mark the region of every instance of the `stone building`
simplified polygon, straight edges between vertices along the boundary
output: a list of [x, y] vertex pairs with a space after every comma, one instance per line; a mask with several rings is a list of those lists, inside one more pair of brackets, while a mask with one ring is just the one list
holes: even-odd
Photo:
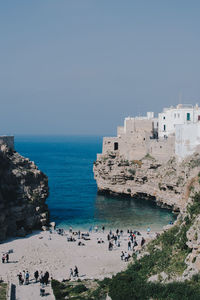
[[170, 157], [175, 156], [180, 160], [193, 153], [200, 147], [200, 110], [198, 106], [186, 105], [180, 104], [175, 107], [164, 108], [162, 113], [158, 113], [158, 118], [155, 118], [153, 112], [148, 112], [146, 117], [127, 117], [124, 121], [124, 125], [117, 128], [117, 137], [105, 137], [103, 140], [103, 149], [102, 154], [114, 152], [124, 157], [124, 159], [131, 160], [141, 160], [144, 156], [149, 155], [161, 161], [167, 161]]

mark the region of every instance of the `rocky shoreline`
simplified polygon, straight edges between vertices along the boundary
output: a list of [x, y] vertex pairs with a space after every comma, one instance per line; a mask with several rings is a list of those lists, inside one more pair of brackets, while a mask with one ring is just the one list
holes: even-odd
[[98, 191], [99, 193], [103, 193], [115, 195], [125, 195], [127, 196], [141, 198], [154, 201], [161, 207], [172, 209], [175, 213], [185, 209], [189, 192], [191, 182], [198, 172], [198, 170], [200, 163], [200, 155], [197, 153], [180, 163], [173, 157], [169, 161], [162, 164], [154, 158], [149, 155], [145, 156], [142, 160], [134, 160], [130, 161], [126, 160], [121, 156], [116, 153], [108, 153], [105, 155], [100, 155], [97, 160], [93, 165], [94, 177], [97, 183]]
[[4, 145], [1, 145], [0, 150], [0, 229], [1, 227], [0, 236], [0, 242], [10, 236], [24, 236], [29, 233], [34, 229], [41, 229], [43, 226], [47, 226], [49, 222], [49, 213], [47, 205], [45, 202], [49, 194], [48, 179], [46, 175], [38, 169], [38, 167], [31, 161], [27, 158], [25, 158], [15, 151], [10, 149]]

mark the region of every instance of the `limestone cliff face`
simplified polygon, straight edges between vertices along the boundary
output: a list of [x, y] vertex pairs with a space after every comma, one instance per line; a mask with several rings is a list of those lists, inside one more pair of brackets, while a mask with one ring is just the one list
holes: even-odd
[[40, 228], [48, 224], [49, 218], [48, 208], [45, 202], [48, 195], [48, 177], [40, 171], [35, 164], [28, 159], [23, 157], [18, 153], [7, 148], [5, 145], [1, 145], [0, 150], [0, 240], [2, 240], [9, 236], [13, 236], [24, 235], [34, 229]]
[[145, 156], [141, 161], [135, 160], [129, 161], [120, 156], [116, 153], [111, 152], [105, 155], [100, 155], [98, 159], [94, 164], [93, 169], [99, 192], [114, 194], [125, 194], [134, 197], [141, 197], [154, 200], [160, 205], [171, 208], [175, 211], [184, 209], [186, 205], [189, 193], [190, 185], [193, 177], [197, 174], [200, 169], [200, 154], [195, 154], [181, 163], [178, 163], [175, 158], [171, 158], [167, 163], [161, 163], [149, 155]]

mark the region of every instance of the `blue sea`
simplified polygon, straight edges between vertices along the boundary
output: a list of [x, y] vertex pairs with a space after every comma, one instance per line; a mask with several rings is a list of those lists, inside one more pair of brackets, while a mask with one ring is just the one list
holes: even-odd
[[70, 136], [15, 136], [15, 149], [22, 155], [29, 158], [37, 164], [39, 168], [48, 176], [49, 181], [50, 193], [47, 202], [50, 212], [51, 221], [55, 221], [58, 226], [66, 228], [71, 226], [75, 229], [81, 228], [87, 229], [91, 226], [99, 225], [100, 226], [104, 225], [107, 229], [114, 228], [120, 228], [143, 229], [149, 226], [153, 229], [160, 229], [165, 225], [174, 220], [173, 214], [168, 210], [162, 209], [152, 202], [140, 199], [136, 200], [122, 197], [118, 198], [109, 196], [98, 195], [96, 183], [93, 177], [93, 163], [96, 159], [96, 154], [101, 153], [102, 145], [102, 137]]

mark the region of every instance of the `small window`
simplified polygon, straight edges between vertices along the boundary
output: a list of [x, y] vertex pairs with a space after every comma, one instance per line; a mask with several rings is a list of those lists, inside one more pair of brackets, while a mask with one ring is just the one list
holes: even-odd
[[200, 115], [198, 115], [198, 121], [200, 121]]
[[174, 118], [176, 118], [176, 112], [174, 115]]
[[180, 113], [178, 113], [178, 118], [180, 118]]
[[163, 116], [164, 121], [165, 120], [165, 116]]
[[143, 140], [145, 141], [145, 137]]
[[187, 121], [190, 121], [190, 113], [187, 113]]
[[163, 128], [164, 131], [166, 131], [166, 125], [164, 125]]
[[118, 150], [118, 142], [115, 142], [114, 145], [114, 150]]

